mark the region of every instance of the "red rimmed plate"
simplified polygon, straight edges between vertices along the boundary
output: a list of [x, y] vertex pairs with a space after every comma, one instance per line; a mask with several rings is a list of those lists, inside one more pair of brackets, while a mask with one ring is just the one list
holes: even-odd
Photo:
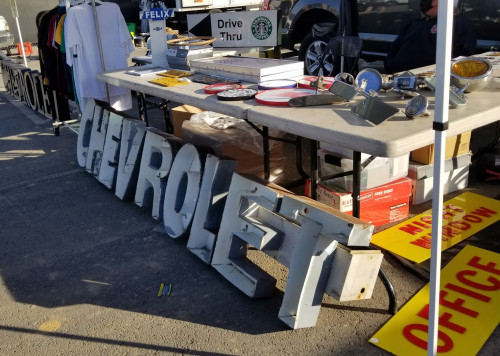
[[264, 91], [258, 93], [255, 97], [256, 102], [264, 105], [277, 106], [289, 106], [288, 102], [291, 98], [295, 98], [300, 96], [313, 95], [317, 94], [315, 90], [307, 89], [273, 89]]
[[245, 100], [253, 98], [257, 93], [257, 90], [248, 88], [244, 89], [232, 89], [224, 91], [217, 93], [217, 97], [219, 100], [230, 101]]
[[243, 87], [239, 84], [229, 83], [219, 83], [215, 84], [209, 85], [204, 88], [205, 93], [208, 94], [216, 94], [223, 91], [242, 88]]

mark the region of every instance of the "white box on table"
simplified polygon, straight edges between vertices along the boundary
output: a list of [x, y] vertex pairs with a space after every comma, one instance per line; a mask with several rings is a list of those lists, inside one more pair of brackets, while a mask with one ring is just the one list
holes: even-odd
[[[370, 189], [396, 180], [403, 177], [407, 176], [408, 172], [409, 157], [409, 153], [400, 156], [391, 158], [387, 157], [377, 157], [367, 166], [361, 172], [361, 183], [360, 190]], [[319, 149], [318, 153], [320, 173], [322, 177], [348, 171], [353, 169], [353, 160], [342, 156], [335, 152], [331, 152], [325, 149]], [[343, 188], [349, 191], [353, 191], [353, 182], [352, 175], [341, 177], [344, 182]], [[362, 154], [361, 160], [362, 162], [371, 155]]]
[[283, 79], [297, 79], [303, 77], [304, 66], [303, 62], [298, 61], [275, 59], [234, 56], [228, 56], [224, 57], [218, 57], [190, 60], [190, 70], [195, 73], [199, 73], [213, 75], [217, 75], [230, 78], [238, 79], [250, 82], [257, 83], [268, 80]]

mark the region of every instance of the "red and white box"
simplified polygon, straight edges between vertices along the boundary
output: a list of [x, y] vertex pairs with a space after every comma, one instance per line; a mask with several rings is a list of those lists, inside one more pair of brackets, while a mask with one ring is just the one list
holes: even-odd
[[[411, 179], [404, 177], [389, 183], [374, 188], [361, 191], [360, 196], [360, 216], [361, 220], [369, 222], [376, 226], [382, 225], [404, 219], [409, 215], [409, 200], [412, 188]], [[334, 208], [349, 215], [352, 215], [352, 193], [344, 190], [335, 184], [335, 180], [319, 183], [317, 189], [317, 201]], [[305, 193], [309, 196], [309, 189]], [[306, 184], [308, 189], [310, 184]]]

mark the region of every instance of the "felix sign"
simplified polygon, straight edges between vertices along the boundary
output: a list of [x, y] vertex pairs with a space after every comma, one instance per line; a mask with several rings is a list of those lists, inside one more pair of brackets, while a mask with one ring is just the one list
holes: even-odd
[[162, 20], [166, 18], [174, 17], [175, 14], [173, 9], [165, 9], [165, 10], [161, 8], [152, 8], [151, 10], [147, 11], [141, 11], [140, 14], [140, 19], [146, 19], [155, 21]]

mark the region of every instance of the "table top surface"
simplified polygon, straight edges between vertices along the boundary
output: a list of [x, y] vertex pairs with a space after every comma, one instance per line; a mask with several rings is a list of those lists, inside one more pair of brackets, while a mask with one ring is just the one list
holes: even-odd
[[[409, 99], [401, 99], [400, 95], [391, 91], [379, 93], [383, 101], [398, 107], [400, 112], [378, 125], [374, 125], [351, 111], [352, 107], [362, 102], [364, 97], [359, 95], [351, 101], [340, 104], [309, 107], [281, 107], [260, 105], [253, 99], [241, 101], [221, 101], [214, 95], [206, 94], [203, 89], [206, 85], [197, 83], [170, 87], [163, 87], [147, 81], [158, 77], [156, 75], [140, 76], [129, 75], [123, 70], [98, 74], [98, 79], [109, 84], [126, 87], [135, 91], [231, 116], [247, 120], [254, 123], [307, 138], [382, 157], [396, 157], [434, 142], [435, 134], [432, 128], [434, 117], [434, 91], [421, 91], [429, 100], [428, 116], [409, 120], [403, 112]], [[446, 133], [448, 137], [456, 135], [500, 120], [500, 90], [498, 82], [491, 81], [486, 87], [478, 91], [466, 94], [468, 99], [463, 107], [449, 110], [449, 128]], [[247, 83], [244, 87], [257, 89], [257, 84]], [[498, 76], [500, 72], [496, 67], [493, 75]]]

